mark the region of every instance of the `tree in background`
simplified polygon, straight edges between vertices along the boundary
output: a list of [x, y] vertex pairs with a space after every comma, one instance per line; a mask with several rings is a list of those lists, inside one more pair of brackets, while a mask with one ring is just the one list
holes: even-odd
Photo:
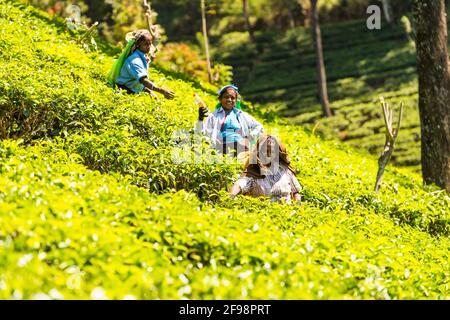
[[383, 7], [385, 18], [388, 23], [392, 23], [393, 21], [392, 10], [390, 2], [390, 0], [382, 0]]
[[246, 27], [247, 30], [249, 34], [250, 38], [252, 42], [255, 42], [255, 39], [252, 27], [250, 23], [249, 14], [249, 0], [243, 0], [243, 14]]
[[422, 173], [425, 185], [434, 183], [450, 193], [450, 75], [447, 42], [447, 24], [444, 0], [413, 0], [413, 15], [415, 20], [416, 32], [417, 65], [419, 81], [419, 109], [421, 124], [421, 141]]
[[321, 32], [318, 18], [317, 5], [318, 0], [311, 0], [311, 13], [312, 31], [315, 48], [316, 56], [317, 73], [318, 81], [318, 86], [321, 106], [322, 106], [323, 115], [326, 117], [331, 117], [332, 113], [330, 108], [329, 103], [327, 88], [326, 72], [324, 62], [322, 44], [321, 36]]
[[209, 45], [207, 29], [206, 21], [205, 4], [205, 0], [200, 0], [201, 4], [202, 24], [203, 37], [204, 43], [204, 47], [207, 64], [207, 70], [209, 82], [212, 83], [213, 81], [211, 69], [211, 63], [209, 53]]
[[[295, 26], [310, 26], [310, 0], [243, 0], [208, 0], [207, 11], [209, 32], [210, 36], [236, 31], [247, 31], [250, 24], [252, 32], [273, 30], [286, 31]], [[53, 14], [63, 15], [62, 9], [74, 4], [80, 6], [83, 16], [89, 18], [88, 23], [99, 22], [99, 32], [110, 41], [121, 41], [123, 37], [129, 30], [144, 27], [145, 22], [141, 15], [142, 11], [141, 0], [17, 0], [37, 6]], [[175, 41], [183, 40], [188, 37], [195, 38], [195, 32], [201, 28], [201, 13], [198, 9], [198, 1], [186, 0], [152, 0], [153, 10], [161, 15], [157, 19], [167, 32], [168, 36]], [[385, 8], [390, 7], [391, 16], [400, 17], [409, 12], [411, 0], [320, 0], [317, 8], [321, 23], [325, 23], [341, 21], [352, 19], [364, 19], [367, 6], [371, 4], [379, 4], [386, 3]], [[241, 13], [246, 3], [248, 7], [247, 13], [248, 19]]]
[[99, 21], [100, 23], [99, 28], [99, 32], [103, 35], [111, 35], [111, 28], [115, 23], [115, 17], [113, 17], [113, 6], [112, 1], [98, 0], [86, 0], [83, 2], [87, 5], [87, 9], [85, 14], [89, 19], [91, 21]]

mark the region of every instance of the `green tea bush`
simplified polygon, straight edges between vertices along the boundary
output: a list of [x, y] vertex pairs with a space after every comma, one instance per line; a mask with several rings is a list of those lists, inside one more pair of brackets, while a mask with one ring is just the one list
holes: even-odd
[[129, 185], [121, 176], [113, 177], [86, 169], [78, 156], [61, 151], [49, 153], [45, 144], [24, 148], [17, 142], [5, 140], [0, 143], [0, 182], [5, 188], [0, 191], [0, 275], [0, 298], [12, 299], [265, 299], [448, 299], [448, 237], [436, 238], [409, 227], [398, 228], [392, 220], [364, 209], [350, 215], [343, 205], [320, 208], [313, 203], [305, 203], [303, 207], [283, 205], [242, 197], [230, 202], [224, 194], [214, 206], [201, 202], [194, 196], [184, 191], [157, 196], [151, 195], [143, 189]]

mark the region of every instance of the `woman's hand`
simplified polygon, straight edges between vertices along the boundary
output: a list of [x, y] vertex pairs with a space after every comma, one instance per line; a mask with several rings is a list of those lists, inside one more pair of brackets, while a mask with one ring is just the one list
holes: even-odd
[[243, 146], [243, 151], [248, 151], [250, 148], [250, 142], [248, 138], [243, 138], [242, 140], [238, 142], [239, 144]]
[[176, 94], [172, 91], [167, 89], [162, 89], [162, 90], [161, 94], [162, 93], [166, 99], [173, 99], [175, 95]]
[[230, 196], [232, 200], [235, 200], [237, 195], [241, 192], [241, 188], [240, 187], [236, 182], [231, 188], [229, 192], [230, 192]]
[[209, 110], [207, 108], [203, 106], [204, 107], [199, 107], [198, 112], [198, 117], [199, 121], [203, 121], [203, 119], [207, 117], [209, 112]]
[[294, 201], [298, 203], [299, 204], [301, 204], [301, 197], [300, 192], [299, 194], [298, 192], [294, 194]]

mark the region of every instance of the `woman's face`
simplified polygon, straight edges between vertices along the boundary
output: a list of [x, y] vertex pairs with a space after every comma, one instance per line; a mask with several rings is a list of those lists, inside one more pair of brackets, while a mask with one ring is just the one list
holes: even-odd
[[146, 35], [140, 42], [137, 48], [144, 53], [148, 54], [150, 51], [151, 46], [152, 42], [152, 39], [150, 35]]
[[234, 89], [230, 88], [227, 88], [226, 92], [219, 98], [219, 100], [221, 104], [225, 111], [229, 111], [233, 109], [233, 108], [236, 104], [237, 98], [237, 93]]
[[263, 142], [259, 147], [259, 157], [262, 165], [266, 166], [270, 166], [273, 163], [277, 163], [279, 160], [279, 153], [278, 146], [277, 142], [270, 138], [269, 138]]

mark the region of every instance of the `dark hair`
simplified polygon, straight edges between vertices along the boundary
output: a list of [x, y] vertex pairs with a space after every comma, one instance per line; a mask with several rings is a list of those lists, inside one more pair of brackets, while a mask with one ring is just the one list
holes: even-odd
[[244, 168], [244, 176], [251, 176], [257, 178], [262, 178], [265, 176], [261, 174], [261, 167], [267, 167], [267, 165], [263, 164], [261, 160], [261, 153], [266, 154], [270, 148], [278, 148], [279, 158], [279, 162], [290, 170], [295, 174], [295, 170], [291, 167], [290, 162], [291, 162], [287, 151], [285, 146], [274, 137], [269, 135], [264, 135], [259, 138], [254, 148], [250, 151], [250, 155], [249, 159]]
[[151, 41], [153, 37], [152, 37], [150, 33], [146, 34], [148, 33], [142, 33], [144, 34], [140, 34], [136, 39], [136, 46], [138, 46], [148, 35]]
[[153, 37], [150, 32], [146, 29], [140, 29], [132, 32], [132, 34], [135, 40], [135, 44], [134, 44], [132, 49], [131, 52], [134, 52], [140, 44], [145, 38], [148, 35], [153, 42]]

